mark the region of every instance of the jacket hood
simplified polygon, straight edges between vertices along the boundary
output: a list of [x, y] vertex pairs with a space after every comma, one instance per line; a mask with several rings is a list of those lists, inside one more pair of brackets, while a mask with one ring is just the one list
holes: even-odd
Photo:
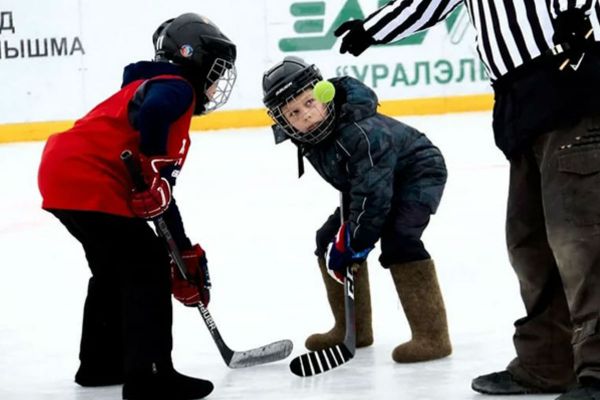
[[127, 65], [124, 69], [122, 87], [136, 80], [145, 79], [149, 79], [161, 75], [173, 75], [182, 76], [180, 68], [176, 65], [165, 62], [145, 61], [141, 61]]
[[330, 80], [334, 85], [336, 89], [336, 96], [334, 100], [338, 117], [338, 125], [345, 123], [363, 120], [376, 114], [377, 110], [378, 100], [377, 96], [373, 90], [357, 79], [350, 77], [343, 77], [339, 78], [334, 78]]

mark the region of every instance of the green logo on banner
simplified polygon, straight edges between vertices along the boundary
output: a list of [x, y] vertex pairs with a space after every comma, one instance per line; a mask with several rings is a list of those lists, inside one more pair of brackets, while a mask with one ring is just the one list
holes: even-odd
[[[298, 37], [280, 39], [279, 46], [281, 51], [286, 52], [328, 50], [333, 47], [337, 39], [333, 33], [340, 24], [351, 19], [363, 19], [365, 16], [357, 0], [347, 0], [329, 28], [324, 26], [324, 20], [326, 5], [326, 1], [300, 1], [292, 3], [290, 7], [290, 13], [296, 20], [294, 24], [294, 30], [298, 35]], [[461, 41], [465, 33], [468, 22], [468, 15], [464, 6], [460, 6], [446, 18], [445, 23], [451, 42], [455, 44]], [[386, 44], [381, 46], [417, 45], [422, 44], [428, 32], [423, 31], [398, 41]], [[378, 0], [378, 7], [385, 5], [390, 0]]]

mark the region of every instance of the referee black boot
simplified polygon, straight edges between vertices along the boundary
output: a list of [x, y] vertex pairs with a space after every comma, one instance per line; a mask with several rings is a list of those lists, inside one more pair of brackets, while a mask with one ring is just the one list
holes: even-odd
[[530, 394], [553, 393], [560, 392], [557, 390], [545, 390], [523, 382], [517, 381], [509, 371], [505, 370], [484, 375], [474, 378], [471, 386], [474, 391], [485, 394], [498, 395], [513, 395]]

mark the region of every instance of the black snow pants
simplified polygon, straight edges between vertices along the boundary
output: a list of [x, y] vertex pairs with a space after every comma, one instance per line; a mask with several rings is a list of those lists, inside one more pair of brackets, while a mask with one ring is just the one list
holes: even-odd
[[171, 302], [169, 256], [166, 247], [145, 220], [96, 212], [61, 210], [47, 210], [55, 215], [74, 237], [82, 244], [92, 276], [89, 281], [84, 310], [80, 352], [81, 363], [91, 368], [123, 368], [125, 377], [150, 368], [153, 362], [170, 364], [172, 344], [172, 307]]

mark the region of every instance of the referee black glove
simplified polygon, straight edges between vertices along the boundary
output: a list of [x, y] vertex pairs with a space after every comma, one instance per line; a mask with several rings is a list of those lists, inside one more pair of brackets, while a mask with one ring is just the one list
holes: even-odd
[[554, 31], [553, 40], [555, 45], [562, 45], [566, 47], [568, 52], [575, 56], [580, 55], [584, 50], [587, 35], [591, 28], [591, 24], [588, 17], [585, 14], [584, 10], [577, 8], [572, 8], [558, 14], [554, 22]]
[[361, 20], [351, 20], [343, 23], [334, 31], [334, 36], [339, 37], [345, 34], [345, 35], [342, 39], [342, 43], [339, 52], [343, 54], [347, 52], [355, 56], [358, 56], [370, 46], [376, 43], [372, 36], [367, 33], [364, 28], [364, 22]]

